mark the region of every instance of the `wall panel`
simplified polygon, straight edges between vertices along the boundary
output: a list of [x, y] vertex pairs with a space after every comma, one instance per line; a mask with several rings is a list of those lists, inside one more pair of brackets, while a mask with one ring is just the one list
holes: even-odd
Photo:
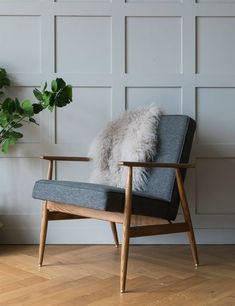
[[[206, 215], [215, 214], [225, 215], [228, 214], [235, 214], [234, 197], [235, 199], [234, 179], [235, 181], [235, 159], [199, 159], [197, 165], [197, 187], [196, 208], [197, 214], [208, 214]], [[223, 217], [220, 218], [223, 220]]]
[[0, 59], [0, 63], [4, 63], [4, 67], [10, 72], [19, 73], [41, 73], [41, 49], [40, 51], [41, 45], [40, 20], [40, 16], [0, 16], [0, 38], [3, 43], [1, 45]]
[[126, 22], [126, 33], [127, 65], [127, 73], [181, 73], [181, 19], [177, 17], [127, 17]]
[[235, 48], [234, 40], [235, 30], [235, 17], [197, 17], [197, 72], [200, 73], [212, 74], [215, 73], [233, 73], [235, 69], [235, 60], [234, 56]]
[[81, 147], [87, 151], [91, 142], [95, 137], [98, 131], [102, 129], [111, 119], [111, 88], [91, 88], [93, 87], [83, 88], [74, 88], [74, 102], [65, 109], [58, 109], [56, 116], [56, 143], [66, 145], [73, 144], [77, 144], [78, 147]]
[[81, 16], [77, 17], [67, 16], [66, 17], [60, 16], [56, 18], [56, 71], [59, 73], [69, 72], [76, 73], [111, 73], [111, 17], [93, 17]]
[[156, 105], [160, 107], [163, 112], [167, 114], [179, 114], [182, 112], [181, 101], [182, 97], [180, 88], [160, 87], [138, 87], [132, 88], [134, 87], [127, 87], [127, 109], [133, 109], [142, 106], [146, 106], [150, 104]]
[[235, 100], [235, 88], [198, 88], [197, 90], [196, 115], [198, 124], [197, 135], [197, 142], [200, 144], [215, 144], [219, 146], [221, 144], [235, 144], [235, 119], [235, 108], [234, 104]]

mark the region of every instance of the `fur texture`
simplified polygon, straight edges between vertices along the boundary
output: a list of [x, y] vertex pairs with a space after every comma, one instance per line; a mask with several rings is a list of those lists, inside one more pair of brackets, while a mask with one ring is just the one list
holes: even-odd
[[[161, 111], [155, 106], [146, 107], [140, 108], [134, 111], [127, 112], [119, 119], [109, 123], [107, 126], [98, 136], [91, 147], [90, 154], [94, 161], [94, 169], [91, 178], [91, 182], [101, 184], [114, 186], [124, 188], [126, 183], [127, 175], [127, 167], [118, 167], [118, 161], [152, 161], [157, 153], [157, 131], [161, 115]], [[143, 190], [148, 178], [148, 173], [147, 169], [141, 168], [134, 168], [133, 177], [133, 190]]]

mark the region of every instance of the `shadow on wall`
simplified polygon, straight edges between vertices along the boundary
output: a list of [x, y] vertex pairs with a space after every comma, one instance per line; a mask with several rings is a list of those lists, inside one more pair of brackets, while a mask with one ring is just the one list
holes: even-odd
[[[1, 212], [0, 216], [1, 222], [4, 225], [0, 229], [0, 244], [33, 244], [38, 243], [39, 239], [40, 219], [38, 215], [31, 215], [33, 216], [25, 215], [3, 215]], [[37, 228], [39, 230], [29, 230]]]

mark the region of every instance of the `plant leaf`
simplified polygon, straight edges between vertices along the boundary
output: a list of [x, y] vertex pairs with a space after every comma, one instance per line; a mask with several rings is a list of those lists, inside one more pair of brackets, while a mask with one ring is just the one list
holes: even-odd
[[53, 105], [54, 106], [49, 105], [48, 107], [49, 111], [53, 112], [52, 111], [54, 110], [55, 106]]
[[13, 129], [14, 128], [21, 128], [23, 125], [24, 124], [12, 122]]
[[6, 70], [2, 68], [0, 68], [0, 89], [6, 86], [10, 86], [10, 81], [7, 76]]
[[72, 100], [72, 86], [71, 85], [67, 85], [65, 88], [65, 92], [67, 97], [71, 102]]
[[11, 98], [7, 98], [3, 101], [2, 105], [2, 109], [7, 112], [8, 112], [8, 107], [10, 103], [11, 105], [12, 99]]
[[5, 140], [2, 144], [2, 151], [3, 153], [7, 153], [9, 149], [10, 141], [9, 137], [8, 139]]
[[22, 103], [22, 107], [24, 111], [25, 114], [30, 117], [34, 115], [32, 102], [29, 100], [24, 100]]
[[36, 100], [43, 101], [43, 95], [39, 90], [35, 88], [33, 91], [34, 95], [34, 96], [38, 99]]
[[29, 121], [39, 126], [39, 125], [34, 118], [29, 118]]
[[35, 104], [37, 103], [33, 104], [33, 110], [34, 114], [37, 114], [41, 112], [44, 108], [43, 108], [42, 104]]
[[66, 86], [66, 85], [65, 81], [61, 78], [57, 78], [56, 80], [57, 84], [57, 90], [62, 89]]
[[10, 131], [12, 132], [9, 132], [10, 137], [12, 140], [14, 139], [18, 140], [17, 139], [23, 138], [23, 134], [15, 131]]
[[16, 97], [15, 100], [16, 112], [20, 115], [21, 115], [25, 112], [24, 111], [21, 106], [19, 101]]
[[45, 91], [47, 87], [47, 82], [45, 82], [45, 84], [43, 88], [43, 91]]
[[43, 94], [43, 96], [42, 103], [43, 107], [47, 107], [49, 105], [52, 94], [51, 92], [47, 91], [46, 90]]
[[0, 113], [0, 125], [3, 129], [4, 128], [8, 125], [8, 115], [2, 111]]
[[9, 114], [13, 114], [15, 112], [16, 108], [16, 104], [14, 100], [10, 100], [8, 104], [8, 110]]
[[51, 88], [53, 92], [56, 92], [58, 87], [57, 85], [57, 81], [55, 80], [54, 79], [51, 83]]

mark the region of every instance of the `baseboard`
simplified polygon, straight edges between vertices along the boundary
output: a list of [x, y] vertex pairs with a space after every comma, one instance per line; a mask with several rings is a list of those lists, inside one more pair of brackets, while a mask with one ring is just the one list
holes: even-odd
[[[105, 222], [81, 220], [79, 222], [75, 221], [50, 222], [48, 230], [47, 243], [52, 244], [113, 244], [113, 240], [109, 223]], [[25, 226], [15, 227], [3, 226], [0, 230], [0, 244], [37, 244], [39, 241], [40, 225], [38, 221], [32, 226]], [[195, 231], [196, 239], [198, 244], [235, 244], [235, 229], [210, 229], [196, 228]], [[176, 234], [156, 236], [137, 238], [131, 239], [131, 243], [136, 244], [188, 244], [187, 236], [185, 232], [184, 233]], [[121, 228], [118, 224], [118, 232], [121, 241]]]

